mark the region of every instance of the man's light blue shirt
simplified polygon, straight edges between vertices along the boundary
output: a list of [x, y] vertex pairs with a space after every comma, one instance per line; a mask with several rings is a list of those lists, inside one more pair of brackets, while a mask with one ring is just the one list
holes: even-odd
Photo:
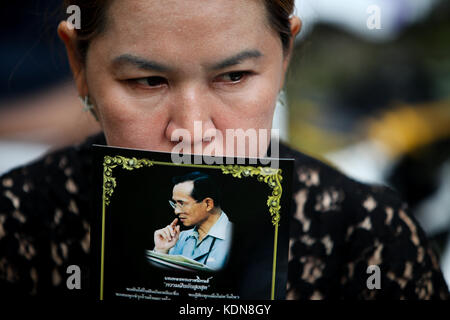
[[228, 254], [232, 238], [232, 224], [229, 220], [226, 214], [222, 211], [219, 218], [199, 244], [199, 235], [197, 230], [197, 226], [191, 229], [182, 231], [178, 240], [174, 247], [169, 250], [169, 254], [174, 255], [182, 255], [186, 257], [202, 263], [214, 270], [222, 269], [228, 257]]

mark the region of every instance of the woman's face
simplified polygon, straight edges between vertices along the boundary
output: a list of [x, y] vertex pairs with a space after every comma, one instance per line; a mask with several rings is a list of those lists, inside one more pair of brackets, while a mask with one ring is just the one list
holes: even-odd
[[196, 0], [136, 0], [132, 1], [114, 1], [108, 9], [105, 30], [90, 43], [85, 62], [77, 80], [80, 95], [88, 94], [95, 107], [109, 145], [124, 147], [163, 151], [171, 151], [179, 141], [170, 141], [175, 129], [186, 129], [192, 136], [192, 146], [201, 144], [204, 149], [208, 143], [194, 135], [194, 121], [200, 121], [203, 134], [209, 129], [221, 130], [225, 139], [225, 129], [270, 129], [277, 97], [283, 83], [288, 61], [283, 52], [279, 35], [269, 26], [263, 1], [221, 0], [200, 1]]

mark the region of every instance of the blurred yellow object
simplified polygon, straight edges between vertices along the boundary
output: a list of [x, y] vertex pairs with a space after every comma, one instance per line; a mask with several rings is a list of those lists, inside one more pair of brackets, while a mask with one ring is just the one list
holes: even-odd
[[350, 144], [354, 143], [358, 138], [353, 135], [333, 130], [315, 124], [316, 120], [323, 116], [320, 111], [320, 107], [311, 101], [307, 100], [295, 100], [289, 102], [289, 144], [295, 148], [307, 154], [317, 158], [324, 159], [324, 155], [332, 151], [341, 149]]
[[450, 136], [450, 101], [446, 100], [442, 101], [413, 106], [407, 105], [400, 105], [382, 115], [381, 119], [369, 120], [368, 135], [372, 139], [382, 143], [385, 147], [390, 156], [394, 158], [437, 140]]

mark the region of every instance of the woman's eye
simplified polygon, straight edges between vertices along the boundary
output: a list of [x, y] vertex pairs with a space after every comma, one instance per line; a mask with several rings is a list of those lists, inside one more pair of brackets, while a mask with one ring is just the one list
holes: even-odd
[[225, 82], [230, 82], [235, 83], [239, 82], [244, 78], [250, 74], [250, 72], [246, 71], [240, 71], [236, 72], [231, 72], [220, 76], [220, 79]]
[[165, 78], [157, 76], [151, 76], [153, 77], [148, 77], [144, 78], [134, 79], [134, 82], [138, 84], [143, 86], [154, 87], [158, 87], [162, 85], [167, 84], [167, 80]]

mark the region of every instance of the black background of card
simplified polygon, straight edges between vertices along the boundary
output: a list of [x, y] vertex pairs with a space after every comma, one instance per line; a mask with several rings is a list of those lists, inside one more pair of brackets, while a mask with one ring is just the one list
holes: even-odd
[[[115, 298], [115, 292], [127, 293], [126, 288], [137, 287], [155, 290], [175, 290], [164, 286], [164, 276], [190, 278], [198, 276], [203, 279], [213, 276], [210, 289], [202, 292], [183, 289], [176, 289], [180, 294], [179, 299], [187, 299], [187, 292], [231, 294], [238, 295], [243, 299], [270, 299], [272, 273], [274, 230], [267, 204], [267, 199], [272, 190], [266, 183], [257, 181], [256, 177], [235, 178], [230, 174], [223, 174], [220, 169], [198, 168], [178, 166], [155, 165], [129, 171], [118, 167], [113, 169], [113, 176], [116, 177], [117, 185], [111, 198], [111, 204], [106, 207], [106, 216], [104, 282], [104, 299]], [[154, 248], [153, 235], [155, 230], [164, 227], [174, 219], [175, 215], [168, 202], [172, 195], [173, 186], [171, 180], [173, 176], [185, 174], [193, 171], [201, 171], [210, 174], [217, 182], [222, 192], [222, 209], [233, 223], [233, 240], [228, 263], [223, 269], [215, 273], [194, 273], [163, 269], [151, 265], [145, 257], [145, 250]], [[155, 161], [171, 162], [170, 155], [166, 154], [100, 146], [95, 148], [96, 175], [95, 179], [98, 191], [95, 203], [98, 214], [91, 227], [91, 236], [94, 270], [91, 283], [92, 295], [98, 299], [99, 293], [101, 222], [101, 211], [103, 159], [104, 155], [143, 158]], [[290, 193], [293, 161], [280, 161], [283, 178], [282, 182], [283, 194], [281, 201], [281, 220], [279, 226], [275, 299], [284, 299], [287, 271]]]

